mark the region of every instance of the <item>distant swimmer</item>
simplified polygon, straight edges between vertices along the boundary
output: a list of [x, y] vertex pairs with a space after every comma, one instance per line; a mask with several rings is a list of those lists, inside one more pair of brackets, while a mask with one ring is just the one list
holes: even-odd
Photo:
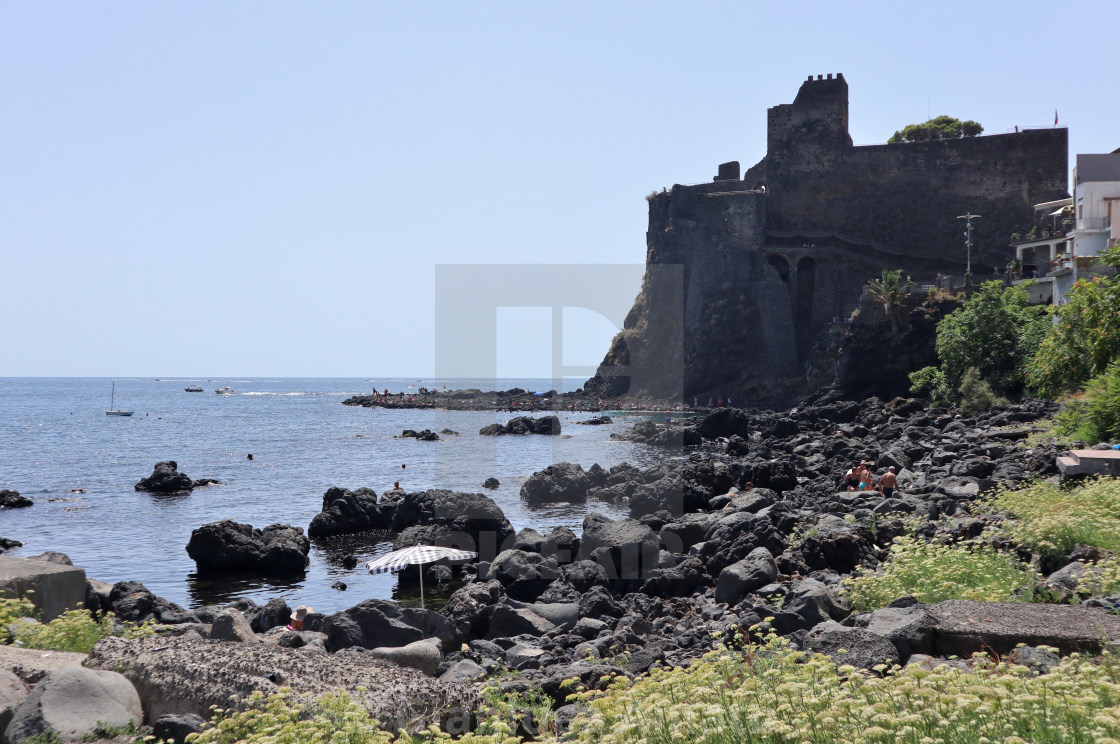
[[251, 461], [255, 458], [254, 457], [252, 453], [248, 453], [246, 456], [246, 459], [250, 461]]

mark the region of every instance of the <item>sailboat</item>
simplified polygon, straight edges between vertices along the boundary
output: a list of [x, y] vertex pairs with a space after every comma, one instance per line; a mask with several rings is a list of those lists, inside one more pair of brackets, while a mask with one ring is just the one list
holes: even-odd
[[115, 403], [115, 381], [112, 388], [110, 409], [105, 410], [105, 414], [111, 416], [132, 416], [134, 411], [129, 411], [118, 409], [114, 409], [113, 407]]

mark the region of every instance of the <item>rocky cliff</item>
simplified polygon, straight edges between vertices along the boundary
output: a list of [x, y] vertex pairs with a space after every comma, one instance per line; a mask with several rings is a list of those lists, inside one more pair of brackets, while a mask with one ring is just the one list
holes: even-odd
[[855, 147], [848, 133], [848, 86], [842, 75], [805, 81], [793, 103], [770, 108], [767, 156], [741, 176], [738, 162], [724, 163], [712, 183], [675, 187], [650, 197], [644, 288], [588, 388], [601, 394], [647, 393], [666, 398], [728, 398], [751, 405], [783, 405], [836, 377], [838, 350], [848, 316], [859, 304], [863, 286], [883, 268], [901, 268], [916, 279], [964, 273], [966, 258], [958, 215], [969, 211], [983, 215], [974, 232], [972, 271], [987, 276], [1007, 260], [1006, 236], [1030, 222], [1034, 203], [1065, 197], [1068, 166], [1067, 129], [1054, 129], [943, 141]]

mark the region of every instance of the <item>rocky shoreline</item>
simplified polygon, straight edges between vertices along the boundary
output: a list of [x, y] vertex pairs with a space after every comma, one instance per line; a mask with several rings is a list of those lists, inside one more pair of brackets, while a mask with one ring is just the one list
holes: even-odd
[[[165, 624], [166, 633], [150, 638], [101, 640], [84, 667], [122, 674], [137, 691], [148, 725], [168, 716], [187, 719], [196, 730], [212, 704], [224, 704], [229, 696], [292, 686], [300, 696], [363, 684], [362, 705], [386, 726], [437, 724], [451, 732], [472, 727], [480, 683], [488, 680], [509, 692], [538, 691], [551, 700], [560, 733], [582, 708], [567, 701], [568, 681], [578, 679], [587, 689], [602, 689], [609, 677], [687, 665], [728, 638], [773, 630], [798, 647], [871, 671], [879, 664], [940, 664], [987, 648], [1034, 665], [1046, 655], [1032, 647], [1096, 651], [1103, 642], [1120, 640], [1120, 620], [1109, 613], [1118, 598], [1092, 599], [1086, 603], [1021, 605], [951, 601], [926, 606], [906, 596], [875, 612], [853, 612], [841, 590], [841, 580], [884, 561], [892, 539], [906, 532], [950, 542], [974, 539], [988, 526], [988, 518], [970, 513], [968, 506], [993, 489], [1056, 476], [1056, 445], [1020, 446], [1039, 420], [1054, 414], [1055, 405], [1037, 400], [1002, 406], [971, 419], [909, 399], [850, 401], [827, 389], [785, 412], [749, 412], [729, 408], [668, 426], [646, 421], [620, 436], [677, 450], [684, 456], [642, 469], [624, 463], [609, 469], [558, 463], [529, 477], [520, 493], [527, 504], [591, 503], [581, 536], [563, 527], [544, 535], [528, 528], [516, 533], [494, 500], [482, 494], [329, 489], [306, 533], [312, 537], [381, 529], [394, 538], [394, 549], [423, 544], [477, 550], [476, 561], [425, 565], [424, 582], [465, 581], [438, 612], [372, 599], [333, 615], [309, 614], [301, 630], [287, 629], [291, 608], [282, 600], [185, 610], [132, 583], [86, 582], [85, 608], [129, 621]], [[222, 521], [197, 529], [191, 554], [211, 571], [265, 565], [269, 551], [282, 551], [291, 569], [301, 568], [307, 540], [302, 528], [276, 524], [262, 530]], [[900, 488], [890, 499], [875, 491], [848, 491], [842, 486], [846, 470], [865, 460], [876, 474], [894, 466]], [[1045, 563], [1048, 587], [1059, 598], [1076, 601], [1069, 578], [1090, 554], [1084, 550]], [[594, 502], [628, 505], [630, 517], [614, 521], [594, 512]], [[399, 574], [402, 584], [420, 579], [412, 566]], [[259, 552], [231, 549], [260, 541]], [[21, 715], [26, 698], [7, 706]], [[519, 734], [534, 733], [527, 718]]]

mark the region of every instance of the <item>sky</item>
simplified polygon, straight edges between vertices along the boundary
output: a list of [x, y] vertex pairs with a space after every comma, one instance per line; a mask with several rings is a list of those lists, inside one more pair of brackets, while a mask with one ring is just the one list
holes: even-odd
[[[599, 2], [53, 2], [0, 2], [0, 376], [429, 376], [435, 371], [436, 267], [459, 264], [550, 264], [566, 267], [637, 266], [611, 288], [628, 300], [636, 294], [645, 253], [646, 195], [665, 186], [709, 181], [722, 161], [739, 160], [745, 169], [765, 155], [766, 108], [791, 101], [807, 75], [842, 72], [850, 85], [850, 131], [856, 144], [882, 143], [901, 126], [944, 113], [981, 122], [989, 134], [1052, 124], [1055, 111], [1070, 133], [1071, 156], [1120, 148], [1120, 98], [1116, 85], [1120, 2], [897, 3]], [[493, 310], [501, 376], [550, 376], [554, 362], [552, 309]], [[593, 365], [604, 355], [617, 322], [579, 309], [564, 312], [562, 364]], [[495, 271], [493, 280], [456, 294], [495, 306], [511, 291], [508, 271]]]

